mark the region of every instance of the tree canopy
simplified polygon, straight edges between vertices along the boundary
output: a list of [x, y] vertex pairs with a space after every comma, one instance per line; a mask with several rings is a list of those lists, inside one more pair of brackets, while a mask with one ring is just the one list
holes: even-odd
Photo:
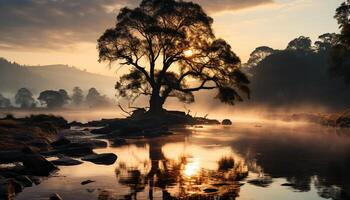
[[336, 75], [343, 78], [348, 83], [350, 83], [350, 0], [346, 0], [337, 8], [335, 16], [334, 16], [338, 23], [339, 24], [340, 32], [335, 41], [333, 41], [333, 49], [331, 55], [331, 72]]
[[251, 87], [252, 91], [252, 103], [256, 103], [262, 105], [274, 107], [284, 107], [288, 106], [293, 107], [299, 106], [318, 105], [334, 109], [343, 109], [347, 107], [350, 100], [350, 91], [344, 80], [330, 76], [329, 71], [329, 55], [332, 51], [334, 42], [336, 39], [336, 34], [331, 33], [327, 33], [320, 36], [318, 41], [311, 45], [311, 40], [303, 36], [292, 40], [286, 49], [278, 50], [274, 50], [264, 47], [268, 52], [258, 53], [266, 56], [262, 59], [254, 59], [258, 56], [253, 52], [250, 60], [260, 60], [260, 62], [252, 62], [248, 69], [252, 82]]
[[78, 105], [82, 104], [84, 99], [83, 90], [79, 87], [74, 87], [73, 90], [72, 98], [72, 102], [76, 105]]
[[41, 104], [45, 105], [49, 108], [51, 109], [56, 108], [60, 108], [68, 102], [69, 98], [67, 92], [64, 90], [62, 89], [58, 91], [50, 90], [48, 90], [41, 92], [38, 98], [38, 99], [41, 103]]
[[224, 39], [217, 39], [214, 34], [212, 28], [213, 19], [206, 14], [197, 3], [172, 0], [144, 0], [135, 9], [123, 8], [118, 15], [115, 28], [108, 29], [98, 40], [99, 62], [106, 61], [112, 63], [118, 61], [121, 66], [130, 66], [130, 72], [120, 77], [116, 85], [118, 96], [134, 100], [142, 95], [150, 96], [150, 110], [159, 111], [168, 97], [176, 97], [182, 102], [190, 103], [194, 101], [193, 91], [218, 89], [217, 98], [226, 103], [233, 104], [237, 101], [242, 101], [244, 93], [249, 96], [248, 79], [240, 69], [240, 59], [232, 50], [231, 46]]
[[19, 104], [21, 108], [30, 108], [35, 107], [35, 101], [31, 92], [31, 91], [26, 88], [20, 88], [15, 96], [15, 102], [18, 106]]

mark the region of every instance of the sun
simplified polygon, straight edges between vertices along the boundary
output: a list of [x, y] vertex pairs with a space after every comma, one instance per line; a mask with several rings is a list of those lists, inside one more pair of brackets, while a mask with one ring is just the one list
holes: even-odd
[[189, 49], [189, 50], [184, 51], [185, 58], [186, 57], [191, 57], [193, 55], [193, 51]]

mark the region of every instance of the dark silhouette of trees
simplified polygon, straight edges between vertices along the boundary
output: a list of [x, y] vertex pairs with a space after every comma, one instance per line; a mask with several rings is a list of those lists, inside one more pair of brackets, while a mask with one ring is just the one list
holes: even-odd
[[22, 108], [32, 108], [36, 106], [35, 103], [35, 99], [34, 101], [33, 95], [30, 90], [29, 90], [26, 88], [20, 88], [15, 96], [15, 103], [21, 107]]
[[[337, 109], [343, 109], [347, 107], [350, 100], [350, 92], [349, 88], [342, 79], [337, 79], [329, 76], [329, 54], [332, 50], [332, 44], [336, 39], [336, 35], [328, 33], [320, 36], [319, 40], [312, 46], [308, 37], [300, 37], [291, 41], [286, 49], [282, 50], [269, 50], [261, 55], [269, 54], [259, 62], [251, 62], [253, 65], [246, 64], [249, 66], [248, 70], [251, 76], [252, 103], [267, 105], [273, 107], [279, 106], [283, 107], [288, 106], [292, 107], [315, 104]], [[251, 60], [258, 60], [253, 52]]]
[[262, 47], [257, 47], [250, 55], [250, 57], [248, 61], [247, 60], [247, 64], [249, 67], [253, 67], [259, 64], [259, 62], [260, 62], [268, 56], [272, 54], [274, 51], [275, 50], [271, 48], [266, 46], [260, 46]]
[[[194, 101], [193, 91], [218, 89], [217, 98], [225, 103], [232, 104], [243, 99], [242, 94], [249, 94], [249, 81], [244, 73], [239, 69], [240, 59], [232, 50], [230, 45], [224, 40], [215, 38], [212, 28], [213, 19], [208, 16], [197, 3], [172, 0], [143, 0], [139, 6], [133, 9], [123, 8], [118, 15], [115, 28], [107, 29], [98, 41], [99, 61], [107, 61], [111, 63], [119, 61], [122, 66], [127, 66], [131, 68], [130, 72], [120, 78], [116, 85], [118, 96], [133, 100], [142, 95], [150, 96], [150, 108], [149, 113], [158, 113], [163, 111], [163, 105], [168, 97], [177, 97], [181, 102], [190, 103]], [[188, 82], [194, 79], [198, 84]]]
[[9, 99], [4, 97], [1, 93], [0, 95], [0, 108], [7, 108], [11, 106], [11, 103]]
[[73, 89], [72, 100], [73, 104], [77, 105], [81, 105], [83, 102], [84, 98], [83, 91], [82, 89], [78, 87], [74, 87]]
[[62, 95], [62, 96], [64, 100], [64, 104], [67, 104], [69, 101], [70, 100], [72, 99], [70, 98], [67, 91], [63, 89], [61, 89], [57, 91]]
[[68, 102], [69, 98], [65, 90], [54, 91], [52, 90], [48, 90], [41, 92], [39, 97], [38, 98], [42, 105], [46, 105], [48, 109], [49, 108], [51, 109], [56, 108], [60, 108]]
[[336, 11], [335, 18], [339, 24], [340, 32], [337, 39], [333, 45], [333, 49], [331, 53], [331, 73], [335, 75], [343, 78], [348, 83], [350, 83], [350, 0], [347, 0], [338, 7]]
[[297, 38], [289, 42], [289, 43], [286, 49], [289, 50], [307, 51], [309, 51], [311, 50], [312, 42], [310, 38], [308, 37], [301, 36]]
[[109, 100], [106, 96], [102, 95], [98, 92], [96, 88], [90, 88], [86, 97], [86, 103], [91, 107], [102, 107], [109, 106], [110, 104]]

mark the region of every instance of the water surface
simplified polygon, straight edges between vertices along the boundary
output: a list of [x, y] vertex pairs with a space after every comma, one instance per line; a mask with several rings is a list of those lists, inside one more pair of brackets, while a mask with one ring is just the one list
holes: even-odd
[[[119, 156], [116, 163], [110, 166], [96, 165], [85, 161], [82, 165], [70, 167], [63, 167], [52, 177], [46, 179], [39, 185], [26, 189], [15, 198], [19, 200], [46, 199], [52, 193], [58, 193], [65, 199], [97, 199], [102, 200], [113, 199], [177, 199], [192, 198], [255, 200], [263, 200], [280, 199], [289, 200], [300, 199], [307, 200], [330, 199], [350, 199], [350, 131], [324, 127], [316, 125], [301, 123], [277, 123], [265, 122], [263, 123], [236, 123], [230, 127], [216, 126], [190, 127], [185, 130], [177, 130], [176, 135], [148, 140], [129, 140], [130, 145], [94, 150], [98, 153], [112, 152]], [[219, 161], [224, 158], [234, 158], [234, 166], [225, 170], [220, 170]], [[79, 184], [88, 179], [96, 181], [86, 185]]]

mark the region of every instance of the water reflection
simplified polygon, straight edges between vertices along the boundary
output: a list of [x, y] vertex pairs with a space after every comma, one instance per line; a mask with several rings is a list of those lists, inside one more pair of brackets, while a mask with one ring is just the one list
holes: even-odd
[[[29, 188], [15, 198], [28, 200], [43, 198], [53, 192], [57, 192], [65, 199], [97, 199], [101, 200], [128, 199], [236, 199], [240, 200], [295, 199], [324, 199], [345, 200], [349, 199], [350, 183], [350, 131], [341, 131], [312, 125], [294, 124], [264, 124], [258, 127], [253, 124], [236, 124], [231, 127], [216, 126], [200, 128], [188, 128], [192, 132], [184, 134], [181, 130], [178, 135], [148, 140], [129, 140], [128, 145], [95, 150], [99, 153], [112, 152], [118, 155], [118, 161], [112, 166], [100, 166], [89, 163], [72, 167], [62, 167], [57, 177], [49, 178], [40, 185]], [[97, 181], [85, 186], [80, 185], [80, 182], [88, 179]]]
[[[153, 199], [158, 189], [160, 188], [162, 199], [207, 199], [211, 198], [230, 199], [234, 199], [238, 194], [240, 185], [238, 181], [249, 175], [246, 167], [239, 161], [236, 165], [231, 157], [232, 165], [224, 168], [219, 166], [217, 170], [212, 170], [201, 167], [201, 157], [195, 157], [187, 152], [182, 152], [177, 159], [170, 159], [164, 155], [163, 148], [169, 141], [173, 142], [179, 139], [185, 139], [185, 136], [176, 136], [172, 138], [162, 138], [145, 141], [149, 148], [149, 158], [151, 166], [147, 163], [127, 167], [126, 163], [120, 163], [115, 171], [120, 184], [129, 185], [131, 193], [124, 198], [126, 199], [137, 199], [138, 193], [148, 189], [148, 198]], [[106, 199], [105, 191], [98, 199]]]

